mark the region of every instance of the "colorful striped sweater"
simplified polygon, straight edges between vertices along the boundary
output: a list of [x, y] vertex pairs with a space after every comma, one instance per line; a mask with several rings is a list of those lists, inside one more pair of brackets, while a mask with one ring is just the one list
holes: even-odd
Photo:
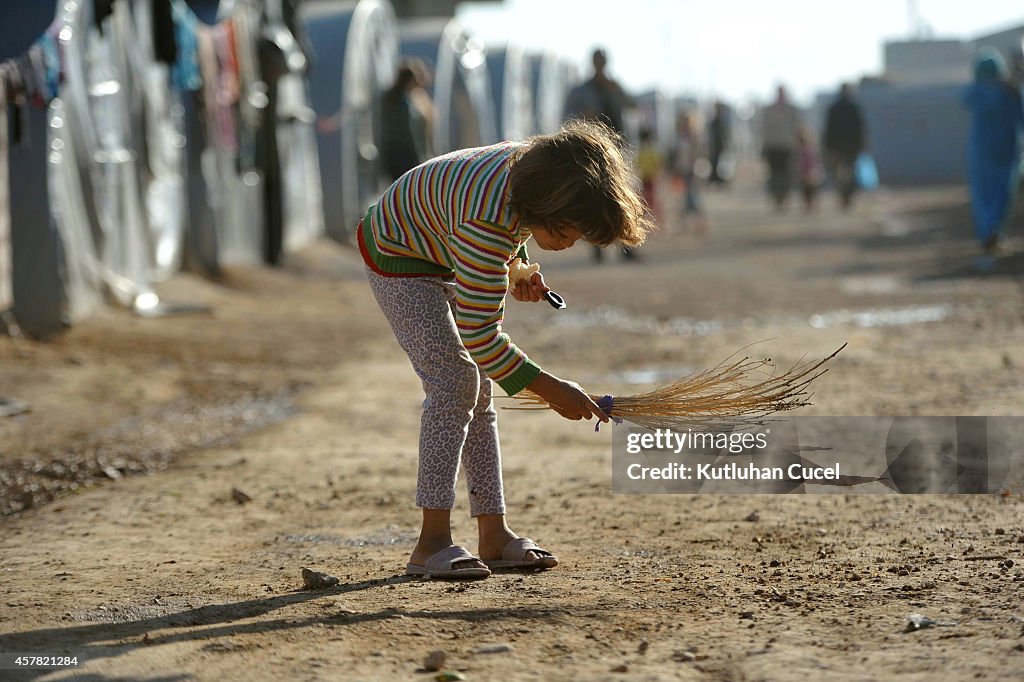
[[362, 255], [371, 269], [385, 276], [454, 276], [456, 287], [455, 321], [463, 344], [478, 365], [511, 396], [526, 387], [541, 371], [502, 331], [504, 299], [508, 289], [508, 264], [516, 256], [526, 259], [525, 243], [531, 234], [514, 216], [507, 198], [508, 160], [518, 143], [506, 143], [456, 151], [424, 163], [399, 178], [370, 210], [360, 226], [358, 238]]

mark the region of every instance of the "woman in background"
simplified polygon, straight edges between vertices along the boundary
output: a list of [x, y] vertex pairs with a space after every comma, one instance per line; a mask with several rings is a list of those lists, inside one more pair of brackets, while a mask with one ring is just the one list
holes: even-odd
[[1016, 190], [1020, 157], [1020, 132], [1024, 125], [1024, 114], [1020, 92], [1009, 82], [1007, 68], [1000, 54], [992, 48], [981, 48], [975, 62], [975, 80], [965, 91], [963, 101], [971, 111], [971, 126], [968, 149], [968, 166], [973, 220], [976, 234], [985, 252], [978, 264], [981, 269], [992, 269], [1004, 226], [1012, 205], [1012, 198]]
[[419, 60], [403, 60], [399, 68], [393, 86], [382, 96], [382, 157], [385, 169], [393, 182], [406, 172], [433, 157], [430, 133], [433, 117], [433, 108], [426, 87], [429, 83], [429, 73], [425, 65]]

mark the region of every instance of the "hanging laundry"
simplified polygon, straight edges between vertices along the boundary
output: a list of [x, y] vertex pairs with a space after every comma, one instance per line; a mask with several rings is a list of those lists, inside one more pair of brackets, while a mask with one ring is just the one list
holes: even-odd
[[200, 28], [200, 21], [183, 0], [171, 0], [171, 11], [174, 24], [174, 32], [177, 51], [176, 59], [171, 70], [172, 79], [175, 86], [182, 90], [194, 92], [200, 90], [203, 86], [200, 63], [197, 34]]
[[39, 38], [36, 44], [42, 53], [44, 70], [44, 80], [46, 87], [46, 99], [48, 103], [58, 96], [63, 74], [63, 66], [62, 57], [56, 36], [49, 30]]
[[152, 41], [156, 60], [169, 65], [174, 64], [178, 56], [178, 49], [171, 0], [153, 0], [151, 5], [152, 17]]
[[31, 100], [32, 106], [37, 109], [45, 109], [51, 100], [47, 69], [42, 49], [37, 42], [29, 50], [26, 56], [26, 67], [30, 72], [32, 85]]
[[235, 24], [234, 19], [229, 19], [218, 26], [221, 30], [217, 38], [217, 50], [223, 73], [222, 80], [226, 90], [226, 94], [233, 104], [238, 102], [240, 86], [240, 75], [236, 47]]
[[233, 41], [232, 21], [230, 19], [215, 26], [211, 30], [214, 48], [218, 64], [217, 113], [218, 135], [221, 146], [233, 154], [237, 153], [239, 147], [235, 117], [235, 108], [239, 100], [239, 89], [238, 68], [231, 45]]
[[197, 46], [197, 51], [202, 79], [202, 89], [205, 108], [209, 117], [215, 109], [217, 100], [218, 66], [216, 56], [216, 51], [210, 29], [204, 26], [199, 26], [196, 34]]

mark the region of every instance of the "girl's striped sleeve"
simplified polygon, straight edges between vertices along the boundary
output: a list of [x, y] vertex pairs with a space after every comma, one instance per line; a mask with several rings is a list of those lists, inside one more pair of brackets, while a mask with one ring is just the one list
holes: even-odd
[[457, 291], [455, 319], [463, 343], [476, 363], [509, 395], [513, 395], [527, 386], [540, 372], [540, 368], [515, 346], [501, 328], [504, 310], [504, 301], [508, 288], [508, 262], [517, 244], [507, 230], [483, 221], [470, 220], [459, 225], [452, 233], [450, 244], [453, 257]]

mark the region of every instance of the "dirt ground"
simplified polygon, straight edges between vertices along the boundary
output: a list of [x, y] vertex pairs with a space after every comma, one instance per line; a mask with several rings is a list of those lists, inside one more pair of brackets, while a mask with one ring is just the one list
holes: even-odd
[[[505, 411], [500, 415], [510, 525], [557, 553], [563, 564], [545, 573], [501, 573], [473, 583], [409, 580], [402, 575], [419, 521], [413, 503], [420, 388], [365, 285], [357, 253], [322, 242], [293, 257], [282, 270], [235, 269], [220, 283], [182, 274], [159, 288], [165, 300], [209, 304], [212, 314], [146, 319], [109, 309], [49, 343], [0, 338], [0, 395], [28, 402], [32, 411], [0, 422], [0, 652], [79, 656], [75, 670], [2, 671], [0, 679], [173, 680], [432, 680], [422, 661], [434, 649], [447, 653], [446, 669], [472, 680], [940, 680], [1024, 678], [1024, 495], [1018, 489], [1005, 496], [791, 495], [611, 495], [610, 432], [543, 413]], [[850, 344], [818, 383], [809, 415], [1020, 415], [1024, 369], [1024, 251], [1011, 245], [993, 273], [977, 273], [963, 188], [878, 192], [841, 214], [828, 194], [815, 212], [769, 210], [751, 174], [730, 191], [705, 193], [712, 229], [703, 239], [676, 225], [653, 239], [635, 265], [610, 256], [596, 266], [587, 247], [536, 256], [569, 309], [510, 303], [506, 329], [545, 368], [599, 393], [630, 394], [716, 362], [749, 343], [784, 366]], [[460, 482], [455, 538], [475, 550], [475, 535]], [[303, 566], [339, 577], [340, 585], [319, 591], [301, 590]], [[914, 612], [956, 625], [903, 632]]]

